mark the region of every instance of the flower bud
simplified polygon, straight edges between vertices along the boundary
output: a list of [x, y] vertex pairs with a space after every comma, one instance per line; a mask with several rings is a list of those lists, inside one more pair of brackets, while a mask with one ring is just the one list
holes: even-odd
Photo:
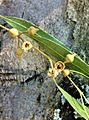
[[49, 68], [48, 72], [48, 76], [51, 77], [57, 77], [58, 73], [58, 71], [54, 68]]
[[27, 32], [31, 35], [35, 35], [38, 30], [39, 32], [39, 29], [32, 26], [29, 28], [28, 28]]
[[9, 32], [12, 38], [13, 37], [14, 38], [18, 36], [19, 34], [18, 30], [15, 28], [11, 28], [9, 31]]
[[24, 52], [22, 48], [18, 47], [16, 50], [16, 53], [17, 57], [21, 57], [23, 55], [23, 51]]
[[77, 55], [74, 53], [72, 54], [67, 54], [65, 59], [66, 61], [66, 63], [72, 63], [74, 61], [74, 57]]
[[64, 70], [65, 66], [65, 64], [61, 61], [57, 61], [59, 62], [56, 62], [54, 66], [56, 70], [58, 70], [60, 72]]
[[64, 69], [63, 72], [63, 74], [65, 77], [69, 75], [70, 74], [70, 70], [68, 69]]

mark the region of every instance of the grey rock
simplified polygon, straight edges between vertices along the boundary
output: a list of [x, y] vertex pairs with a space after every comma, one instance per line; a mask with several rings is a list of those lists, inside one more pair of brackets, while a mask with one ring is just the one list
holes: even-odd
[[89, 46], [88, 48], [89, 44], [89, 26], [88, 28], [89, 24], [89, 1], [87, 0], [80, 0], [82, 1], [78, 0], [80, 1], [74, 0], [68, 0], [68, 3], [67, 12], [69, 24], [73, 24], [74, 25], [73, 34], [72, 32], [73, 38], [72, 46], [71, 50], [72, 48], [76, 53], [80, 55], [81, 58], [89, 64], [89, 48], [88, 50]]
[[24, 13], [24, 8], [25, 4], [23, 0], [2, 0], [2, 1], [0, 5], [0, 14], [5, 15], [9, 15], [18, 17], [22, 17], [23, 11]]

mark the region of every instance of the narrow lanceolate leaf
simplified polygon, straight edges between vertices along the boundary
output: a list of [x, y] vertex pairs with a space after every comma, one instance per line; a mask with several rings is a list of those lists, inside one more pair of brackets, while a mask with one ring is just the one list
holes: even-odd
[[[71, 53], [71, 51], [61, 42], [57, 39], [45, 32], [39, 28], [39, 30], [36, 34], [37, 35], [31, 36], [30, 35], [28, 36], [32, 38], [36, 41], [37, 41], [40, 46], [44, 48], [45, 53], [53, 57], [57, 60], [61, 60], [64, 61], [67, 54]], [[13, 27], [17, 29], [21, 32], [22, 32], [26, 31], [29, 27], [33, 26], [37, 28], [38, 28], [38, 27], [33, 24], [32, 23], [25, 20], [14, 17], [6, 16], [0, 16], [0, 18], [2, 18], [3, 19]], [[67, 68], [71, 69], [73, 71], [80, 73], [89, 79], [89, 65], [88, 65], [81, 59], [76, 55], [74, 62], [70, 64], [67, 64]]]
[[[78, 102], [76, 99], [69, 94], [64, 90], [57, 83], [56, 80], [54, 80], [55, 83], [58, 88], [66, 99], [67, 99], [68, 102], [70, 103], [70, 104], [81, 115], [81, 117], [85, 118], [86, 120], [88, 120], [88, 116], [89, 116], [89, 108], [84, 105], [84, 107], [83, 106], [80, 102]], [[86, 110], [86, 112], [85, 112], [84, 107], [85, 107]], [[88, 116], [87, 116], [88, 113]], [[86, 113], [87, 113], [87, 114]]]

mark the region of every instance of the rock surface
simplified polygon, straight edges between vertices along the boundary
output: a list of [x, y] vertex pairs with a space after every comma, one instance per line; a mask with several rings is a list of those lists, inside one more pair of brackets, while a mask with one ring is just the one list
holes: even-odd
[[[46, 59], [40, 54], [36, 51], [32, 50], [24, 55], [21, 61], [19, 61], [16, 57], [15, 52], [17, 45], [17, 44], [16, 40], [11, 39], [5, 30], [1, 30], [3, 34], [2, 36], [1, 34], [1, 48], [0, 59], [1, 63], [0, 64], [1, 75], [0, 86], [0, 120], [51, 120], [53, 115], [53, 112], [56, 107], [60, 101], [60, 95], [51, 79], [47, 77], [47, 67], [48, 63]], [[69, 47], [74, 51], [78, 53], [88, 64], [89, 62], [89, 33], [89, 26], [88, 28], [89, 22], [89, 1], [87, 0], [78, 0], [80, 1], [74, 0], [23, 0], [3, 0], [1, 1], [0, 2], [0, 14], [5, 15], [9, 15], [23, 18], [32, 22], [39, 26], [51, 34], [58, 38]], [[38, 47], [38, 46], [35, 42], [34, 44]], [[6, 23], [2, 21], [1, 21], [1, 23]], [[16, 81], [19, 80], [19, 83]], [[12, 73], [14, 74], [10, 74], [10, 72]]]

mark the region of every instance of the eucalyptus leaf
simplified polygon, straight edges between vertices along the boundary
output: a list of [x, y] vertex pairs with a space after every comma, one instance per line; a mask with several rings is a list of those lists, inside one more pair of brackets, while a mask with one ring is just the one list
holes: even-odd
[[[87, 120], [88, 120], [88, 118], [84, 110], [83, 105], [79, 102], [73, 97], [60, 87], [55, 80], [54, 81], [56, 85], [63, 95], [74, 109], [84, 118]], [[88, 117], [89, 115], [89, 108], [84, 105], [85, 108], [87, 113], [88, 113]]]
[[[32, 38], [36, 41], [37, 41], [40, 46], [44, 48], [45, 53], [54, 58], [57, 60], [61, 60], [64, 61], [67, 54], [71, 53], [71, 51], [59, 40], [54, 37], [50, 35], [49, 34], [38, 27], [34, 25], [34, 24], [23, 19], [18, 18], [14, 17], [6, 16], [1, 16], [0, 14], [0, 18], [1, 18], [11, 25], [13, 27], [17, 29], [21, 32], [22, 32], [26, 31], [29, 27], [33, 26], [40, 29], [39, 30], [36, 34], [37, 35], [31, 36], [29, 34], [25, 34], [27, 35], [31, 38]], [[84, 62], [77, 54], [75, 57], [75, 58], [74, 62], [70, 64], [66, 64], [66, 67], [78, 73], [78, 72], [85, 76], [85, 77], [89, 79], [89, 65]]]

